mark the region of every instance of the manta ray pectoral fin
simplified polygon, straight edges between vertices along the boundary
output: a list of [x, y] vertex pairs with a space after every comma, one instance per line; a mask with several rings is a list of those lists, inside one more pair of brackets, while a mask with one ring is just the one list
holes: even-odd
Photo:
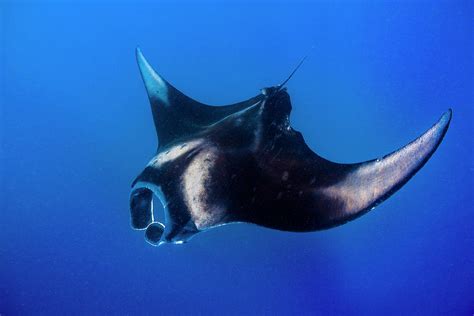
[[348, 165], [347, 172], [341, 180], [331, 185], [319, 188], [317, 193], [326, 201], [331, 201], [331, 205], [337, 205], [338, 207], [327, 213], [327, 222], [328, 226], [340, 225], [365, 213], [389, 197], [404, 185], [428, 160], [440, 144], [448, 128], [453, 113], [449, 109], [428, 131], [404, 147], [382, 158], [354, 165]]
[[[140, 49], [136, 48], [136, 55], [137, 61], [151, 104], [152, 102], [152, 106], [161, 107], [169, 107], [174, 105], [178, 105], [181, 98], [186, 97], [176, 89], [172, 86], [157, 73], [148, 62], [143, 55]], [[179, 98], [175, 101], [174, 97], [179, 94]]]
[[190, 135], [199, 131], [204, 127], [214, 123], [228, 116], [251, 106], [264, 99], [264, 95], [261, 94], [242, 102], [217, 107], [204, 104], [189, 97], [177, 89], [157, 73], [147, 61], [139, 48], [136, 48], [136, 56], [141, 75], [145, 85], [150, 102], [154, 122], [159, 142], [159, 146], [163, 147], [177, 139]]

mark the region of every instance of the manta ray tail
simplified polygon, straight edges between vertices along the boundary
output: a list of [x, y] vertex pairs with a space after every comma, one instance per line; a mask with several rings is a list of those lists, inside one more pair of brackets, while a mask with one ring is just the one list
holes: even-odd
[[284, 86], [292, 77], [304, 62], [307, 59], [308, 55], [305, 55], [301, 60], [297, 66], [295, 68], [290, 74], [287, 78], [287, 79], [282, 82], [282, 83], [277, 86], [278, 87], [278, 91], [282, 89]]

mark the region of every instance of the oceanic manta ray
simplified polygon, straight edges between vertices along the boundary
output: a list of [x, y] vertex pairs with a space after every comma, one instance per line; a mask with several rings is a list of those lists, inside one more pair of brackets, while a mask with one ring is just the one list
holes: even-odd
[[[448, 128], [452, 113], [450, 109], [425, 133], [404, 147], [381, 158], [355, 164], [342, 164], [329, 161], [316, 154], [307, 146], [302, 135], [291, 127], [289, 118], [292, 107], [289, 94], [281, 85], [263, 89], [259, 95], [242, 102], [224, 106], [210, 106], [194, 100], [179, 91], [154, 71], [138, 48], [137, 61], [149, 97], [158, 139], [158, 149], [156, 154], [133, 182], [130, 200], [131, 224], [134, 229], [145, 230], [145, 239], [154, 246], [164, 243], [183, 243], [199, 232], [222, 225], [237, 222], [250, 223], [273, 229], [295, 232], [307, 232], [321, 230], [341, 225], [370, 211], [397, 191], [425, 164], [440, 144]], [[153, 199], [156, 195], [161, 202], [165, 212], [165, 224], [155, 221], [153, 211]]]

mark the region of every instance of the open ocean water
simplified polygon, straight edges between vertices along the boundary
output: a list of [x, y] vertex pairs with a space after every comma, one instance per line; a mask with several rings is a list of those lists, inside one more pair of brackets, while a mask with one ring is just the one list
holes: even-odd
[[[474, 6], [472, 1], [317, 1], [309, 2], [255, 1], [205, 2], [175, 1], [98, 2], [92, 1], [0, 1], [0, 116], [0, 315], [95, 315], [99, 314], [210, 315], [473, 315], [474, 311], [474, 157], [473, 153], [474, 61]], [[446, 109], [453, 108], [454, 116], [444, 142], [423, 169], [395, 195], [366, 215], [341, 227], [314, 233], [288, 233], [247, 225], [231, 225], [200, 234], [184, 245], [149, 246], [141, 233], [131, 230], [128, 203], [131, 182], [155, 153], [157, 142], [147, 96], [135, 61], [134, 50], [138, 44], [158, 72], [187, 95], [208, 104], [228, 104], [257, 95], [260, 88], [280, 83], [310, 48], [314, 47], [305, 63], [287, 85], [293, 102], [292, 126], [303, 133], [309, 146], [323, 157], [340, 162], [356, 162], [375, 158], [403, 146], [429, 128]]]

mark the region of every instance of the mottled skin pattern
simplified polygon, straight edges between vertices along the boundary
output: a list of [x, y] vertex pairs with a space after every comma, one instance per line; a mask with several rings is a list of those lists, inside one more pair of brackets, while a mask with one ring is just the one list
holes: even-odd
[[[451, 116], [450, 110], [427, 132], [405, 147], [381, 159], [355, 164], [337, 164], [321, 158], [309, 149], [300, 133], [291, 128], [289, 118], [292, 106], [287, 91], [276, 87], [265, 89], [263, 93], [247, 101], [224, 107], [209, 107], [190, 99], [167, 83], [153, 71], [139, 51], [138, 60], [150, 99], [160, 145], [157, 154], [133, 183], [131, 198], [132, 226], [137, 229], [147, 229], [146, 239], [153, 244], [168, 242], [180, 243], [186, 241], [195, 234], [206, 229], [233, 222], [245, 222], [276, 229], [296, 232], [320, 230], [340, 225], [365, 213], [390, 196], [412, 177], [424, 164], [436, 149], [447, 130]], [[152, 200], [154, 195], [158, 196], [165, 208], [165, 224], [162, 236], [163, 226], [153, 220]]]

